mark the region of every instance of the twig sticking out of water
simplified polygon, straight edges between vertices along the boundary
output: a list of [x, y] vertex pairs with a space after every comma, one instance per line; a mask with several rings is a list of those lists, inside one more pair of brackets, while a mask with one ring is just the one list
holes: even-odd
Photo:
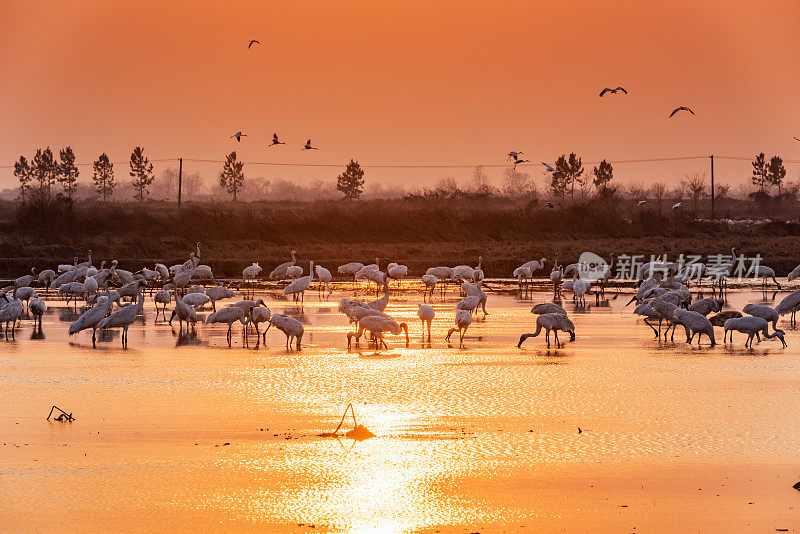
[[345, 437], [360, 441], [368, 439], [376, 436], [363, 425], [358, 425], [355, 415], [352, 403], [349, 403], [344, 412], [339, 424], [333, 432], [325, 432], [317, 436], [320, 437], [338, 437], [338, 433], [346, 418], [348, 411], [352, 414], [354, 428], [351, 430], [345, 433]]
[[62, 421], [73, 422], [74, 420], [72, 413], [68, 413], [54, 405], [53, 405], [47, 419], [49, 421], [52, 415], [54, 410], [61, 412], [58, 416], [53, 419], [57, 421]]

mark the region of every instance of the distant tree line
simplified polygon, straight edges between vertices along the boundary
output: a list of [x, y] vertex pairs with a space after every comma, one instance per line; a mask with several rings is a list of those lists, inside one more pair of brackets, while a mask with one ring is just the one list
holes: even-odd
[[[22, 154], [14, 164], [14, 175], [19, 181], [19, 198], [23, 203], [30, 200], [51, 200], [55, 197], [66, 198], [71, 202], [78, 188], [79, 169], [75, 163], [76, 157], [72, 148], [68, 146], [60, 151], [57, 160], [50, 147], [37, 149], [31, 161]], [[130, 174], [135, 192], [133, 197], [141, 201], [149, 197], [149, 188], [155, 177], [152, 164], [145, 155], [142, 147], [136, 146], [130, 157]], [[104, 152], [92, 164], [92, 180], [95, 194], [104, 201], [110, 200], [117, 185], [115, 178], [113, 164]], [[54, 194], [53, 190], [57, 183], [63, 190]]]

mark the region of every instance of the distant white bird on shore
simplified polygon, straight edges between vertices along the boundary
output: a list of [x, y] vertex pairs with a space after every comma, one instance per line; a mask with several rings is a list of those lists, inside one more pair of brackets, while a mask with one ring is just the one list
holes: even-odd
[[601, 91], [599, 96], [602, 97], [607, 93], [611, 93], [616, 94], [620, 91], [627, 95], [627, 91], [621, 86], [619, 86], [613, 89], [607, 87], [605, 88]]
[[269, 146], [273, 146], [282, 144], [286, 144], [287, 143], [283, 142], [280, 141], [277, 133], [273, 133], [273, 137], [272, 141]]
[[244, 134], [240, 131], [239, 131], [229, 137], [234, 138], [236, 138], [237, 142], [240, 142], [242, 136], [247, 136], [247, 134]]
[[677, 210], [681, 208], [682, 206], [682, 202], [676, 202], [672, 207], [673, 210]]
[[648, 202], [648, 200], [641, 200], [637, 202], [637, 206], [641, 206], [647, 204]]
[[669, 117], [671, 118], [677, 113], [680, 111], [687, 111], [693, 115], [695, 115], [695, 113], [689, 108], [685, 106], [681, 106], [676, 108], [671, 112], [671, 113]]
[[313, 147], [311, 143], [311, 139], [309, 138], [306, 143], [301, 150], [310, 150], [314, 149], [314, 150], [318, 149], [317, 147]]

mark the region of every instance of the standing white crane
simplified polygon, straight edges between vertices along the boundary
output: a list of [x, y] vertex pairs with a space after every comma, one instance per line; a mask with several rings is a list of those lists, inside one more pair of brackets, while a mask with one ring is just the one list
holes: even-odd
[[[265, 304], [260, 306], [255, 306], [250, 309], [248, 316], [248, 322], [255, 326], [257, 338], [257, 345], [260, 340], [259, 324], [262, 322], [268, 322], [271, 316], [271, 310]], [[263, 340], [266, 344], [266, 328], [263, 334]]]
[[[11, 327], [12, 339], [14, 335], [17, 321], [23, 313], [24, 306], [20, 300], [14, 299], [8, 302], [0, 308], [0, 323], [5, 323], [5, 337], [8, 339], [9, 323], [13, 323]], [[7, 299], [4, 292], [3, 297]]]
[[[309, 275], [302, 277], [296, 279], [283, 289], [283, 295], [293, 295], [295, 301], [300, 300], [302, 305], [304, 301], [304, 294], [313, 280], [314, 276], [314, 262], [310, 260]], [[301, 297], [298, 299], [297, 295]]]
[[159, 309], [158, 304], [162, 304], [163, 308], [160, 310], [165, 320], [166, 319], [165, 312], [167, 305], [171, 303], [172, 298], [170, 292], [162, 289], [157, 292], [154, 296], [154, 301], [158, 317]]
[[274, 268], [269, 275], [269, 280], [277, 279], [281, 279], [286, 278], [287, 274], [287, 269], [292, 266], [296, 265], [297, 259], [295, 250], [292, 250], [291, 253], [292, 260], [283, 263]]
[[173, 289], [175, 302], [175, 307], [169, 320], [169, 324], [172, 325], [172, 321], [176, 316], [179, 320], [179, 331], [183, 332], [183, 323], [186, 322], [188, 331], [190, 322], [194, 326], [197, 321], [197, 317], [195, 308], [178, 298], [177, 291], [174, 287]]
[[778, 312], [772, 307], [765, 305], [760, 305], [748, 304], [743, 307], [743, 312], [749, 315], [765, 319], [768, 323], [771, 322], [773, 326], [773, 330], [777, 330], [777, 322], [779, 318]]
[[143, 308], [144, 296], [140, 289], [136, 304], [123, 307], [104, 319], [98, 324], [98, 328], [102, 330], [104, 329], [121, 327], [123, 330], [121, 338], [123, 347], [127, 347], [128, 335], [128, 330], [130, 326], [141, 312]]
[[351, 345], [351, 339], [354, 335], [358, 341], [365, 330], [369, 332], [376, 345], [376, 349], [380, 349], [381, 346], [388, 350], [388, 346], [383, 337], [386, 332], [398, 336], [401, 332], [405, 332], [406, 338], [406, 346], [409, 342], [408, 327], [406, 323], [399, 323], [392, 318], [384, 315], [369, 315], [359, 319], [357, 332], [348, 332], [348, 349]]
[[427, 323], [428, 338], [429, 343], [431, 339], [431, 327], [432, 321], [435, 317], [435, 311], [433, 307], [425, 304], [418, 304], [418, 316], [422, 322], [423, 340], [424, 338], [425, 326]]
[[35, 294], [29, 303], [29, 310], [34, 318], [34, 330], [36, 330], [37, 319], [38, 321], [38, 325], [40, 333], [42, 329], [42, 318], [47, 308], [45, 303], [41, 298], [40, 300]]
[[422, 282], [425, 284], [426, 288], [424, 295], [423, 293], [424, 299], [427, 295], [431, 299], [432, 297], [438, 280], [436, 276], [432, 274], [426, 274], [421, 277]]
[[727, 341], [728, 334], [730, 331], [730, 340], [732, 343], [732, 332], [736, 331], [748, 334], [748, 337], [745, 343], [745, 347], [752, 347], [753, 338], [762, 333], [766, 339], [777, 338], [781, 341], [783, 348], [787, 346], [784, 339], [785, 333], [781, 330], [775, 330], [771, 335], [768, 331], [768, 322], [762, 317], [748, 317], [732, 318], [727, 320], [724, 325], [725, 335], [724, 341]]
[[83, 330], [90, 328], [92, 329], [92, 339], [93, 347], [96, 347], [96, 331], [100, 323], [109, 313], [116, 299], [107, 297], [102, 301], [98, 300], [98, 304], [85, 312], [74, 322], [73, 322], [68, 330], [68, 335], [71, 336]]
[[318, 279], [320, 283], [318, 287], [321, 292], [324, 286], [328, 291], [326, 298], [330, 296], [333, 292], [330, 284], [332, 280], [332, 275], [330, 271], [320, 265], [315, 266], [315, 271]]
[[455, 331], [459, 331], [459, 340], [462, 344], [468, 328], [472, 322], [471, 312], [464, 310], [459, 310], [456, 312], [455, 321], [456, 327], [449, 330], [445, 338], [445, 340], [449, 342], [452, 335]]
[[227, 323], [228, 327], [226, 338], [230, 347], [232, 341], [232, 325], [237, 321], [241, 322], [245, 326], [247, 323], [245, 312], [239, 307], [234, 305], [219, 309], [207, 317], [205, 324], [220, 323]]
[[562, 345], [559, 341], [557, 331], [569, 332], [570, 336], [570, 340], [574, 342], [575, 336], [575, 328], [574, 324], [566, 315], [559, 313], [546, 313], [538, 316], [536, 322], [537, 326], [535, 332], [531, 333], [522, 334], [516, 347], [520, 347], [527, 338], [532, 337], [537, 337], [540, 333], [542, 329], [545, 329], [547, 347], [550, 348], [550, 332], [554, 331], [556, 346], [560, 348]]
[[224, 286], [218, 286], [206, 289], [205, 292], [211, 301], [212, 305], [212, 310], [216, 312], [216, 307], [215, 305], [216, 301], [234, 297], [235, 293], [229, 289]]
[[782, 316], [791, 313], [790, 324], [796, 324], [796, 320], [795, 315], [798, 310], [800, 310], [800, 291], [796, 291], [783, 298], [779, 304], [775, 308], [779, 315]]
[[338, 273], [341, 274], [349, 275], [354, 277], [354, 289], [356, 284], [355, 276], [364, 266], [364, 264], [359, 262], [351, 262], [346, 264], [340, 265], [337, 270]]
[[699, 346], [702, 335], [705, 334], [709, 337], [712, 347], [716, 344], [713, 326], [707, 317], [700, 313], [680, 308], [676, 308], [673, 312], [673, 315], [677, 321], [685, 327], [690, 335], [688, 339], [690, 345], [695, 335], [698, 335], [698, 344]]
[[248, 281], [254, 282], [256, 278], [262, 271], [262, 269], [256, 261], [253, 264], [245, 268], [242, 273], [243, 283], [245, 283]]
[[296, 340], [296, 349], [301, 351], [301, 342], [304, 332], [304, 328], [301, 322], [294, 318], [280, 314], [270, 317], [268, 325], [265, 334], [269, 329], [273, 325], [280, 330], [286, 335], [286, 349], [290, 351], [292, 339]]

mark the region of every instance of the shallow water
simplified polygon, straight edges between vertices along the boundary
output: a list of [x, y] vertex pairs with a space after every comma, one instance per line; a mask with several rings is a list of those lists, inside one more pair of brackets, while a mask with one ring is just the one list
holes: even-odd
[[[273, 312], [297, 316], [306, 327], [302, 351], [286, 351], [284, 334], [271, 328], [264, 347], [251, 334], [246, 346], [237, 322], [229, 348], [225, 326], [198, 325], [195, 336], [178, 336], [178, 328], [157, 319], [151, 300], [146, 303], [145, 317], [130, 328], [128, 349], [122, 350], [119, 332], [105, 333], [93, 350], [90, 332], [68, 337], [65, 330], [81, 311], [50, 300], [41, 339], [32, 339], [32, 322], [25, 319], [12, 340], [0, 340], [0, 524], [11, 530], [237, 530], [369, 532], [576, 530], [689, 529], [720, 532], [798, 527], [800, 493], [790, 487], [800, 478], [800, 394], [800, 334], [783, 321], [789, 348], [769, 340], [745, 350], [743, 334], [731, 345], [694, 345], [657, 341], [622, 295], [578, 309], [567, 297], [563, 302], [576, 326], [577, 340], [548, 350], [542, 335], [516, 347], [520, 333], [533, 331], [532, 303], [553, 300], [548, 292], [521, 297], [489, 293], [488, 316], [474, 321], [462, 346], [442, 340], [454, 317], [455, 295], [434, 298], [433, 343], [422, 342], [416, 311], [419, 294], [395, 296], [386, 311], [410, 326], [412, 342], [388, 335], [389, 351], [346, 350], [347, 319], [335, 309], [338, 291], [328, 303], [310, 292], [302, 309], [270, 292], [261, 294]], [[357, 419], [377, 436], [363, 442], [315, 436], [335, 428], [347, 404], [353, 402]], [[731, 292], [727, 309], [765, 300], [761, 292]], [[76, 415], [73, 424], [44, 420], [53, 403]]]

